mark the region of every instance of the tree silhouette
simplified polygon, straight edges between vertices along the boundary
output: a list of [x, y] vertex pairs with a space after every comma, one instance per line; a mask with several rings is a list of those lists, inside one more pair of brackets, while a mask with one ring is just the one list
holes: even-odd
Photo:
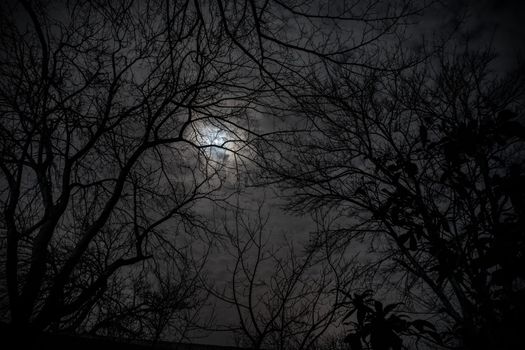
[[[50, 4], [23, 2], [2, 5], [2, 12], [11, 16], [2, 19], [0, 165], [1, 170], [2, 242], [2, 317], [23, 334], [29, 330], [71, 330], [113, 335], [156, 337], [181, 320], [178, 316], [199, 304], [202, 298], [196, 284], [202, 263], [196, 254], [198, 237], [207, 234], [206, 221], [193, 208], [198, 201], [217, 199], [214, 194], [222, 187], [224, 163], [206, 151], [210, 147], [229, 149], [232, 155], [239, 152], [232, 144], [239, 139], [246, 106], [252, 100], [256, 86], [246, 81], [251, 75], [244, 59], [230, 60], [234, 48], [225, 43], [224, 29], [218, 20], [206, 21], [200, 16], [211, 8], [200, 8], [198, 3], [172, 4], [168, 2], [67, 2], [56, 8]], [[202, 142], [200, 135], [210, 125], [229, 132], [228, 142], [219, 145]]]
[[[231, 311], [236, 317], [234, 323], [218, 325], [223, 329], [233, 331], [240, 337], [241, 345], [254, 349], [312, 349], [322, 343], [323, 338], [340, 319], [343, 308], [341, 286], [350, 284], [353, 280], [353, 262], [341, 255], [322, 258], [322, 252], [314, 251], [302, 251], [300, 243], [286, 240], [286, 237], [272, 237], [267, 226], [268, 217], [263, 214], [262, 203], [255, 214], [247, 212], [237, 213], [234, 225], [223, 228], [229, 237], [223, 248], [233, 260], [228, 270], [228, 280], [210, 287], [210, 292], [230, 307]], [[277, 244], [275, 241], [285, 240]]]
[[[181, 311], [190, 312], [202, 301], [197, 282], [207, 250], [200, 246], [203, 257], [192, 259], [197, 239], [212, 233], [206, 219], [195, 210], [198, 203], [218, 201], [229, 156], [242, 163], [253, 150], [254, 139], [262, 136], [255, 131], [253, 116], [263, 107], [272, 108], [301, 94], [298, 82], [308, 81], [310, 71], [325, 66], [381, 68], [363, 60], [363, 51], [384, 37], [395, 37], [395, 29], [406, 24], [399, 20], [420, 12], [410, 1], [399, 1], [398, 6], [384, 6], [379, 2], [351, 2], [335, 12], [314, 1], [291, 4], [279, 1], [124, 1], [69, 1], [58, 3], [22, 1], [1, 4], [0, 41], [0, 163], [1, 241], [2, 263], [0, 303], [3, 321], [9, 323], [15, 335], [35, 331], [64, 330], [102, 334], [159, 338], [172, 327], [183, 329]], [[227, 135], [218, 139], [217, 131]]]
[[[322, 234], [332, 238], [334, 248], [364, 241], [370, 245], [370, 259], [377, 259], [384, 282], [407, 301], [411, 309], [435, 315], [438, 330], [448, 346], [459, 345], [468, 348], [486, 348], [511, 347], [522, 343], [519, 329], [523, 328], [523, 266], [525, 235], [523, 228], [524, 171], [523, 164], [525, 139], [523, 115], [524, 79], [522, 65], [505, 77], [491, 69], [494, 58], [493, 52], [451, 51], [442, 48], [425, 63], [403, 71], [381, 73], [363, 70], [360, 79], [338, 70], [328, 77], [319, 76], [312, 84], [312, 98], [304, 98], [295, 110], [306, 117], [301, 135], [285, 138], [276, 163], [269, 154], [266, 158], [270, 176], [291, 193], [290, 206], [298, 212], [329, 208], [337, 219]], [[397, 339], [391, 334], [382, 339]]]
[[437, 343], [441, 342], [433, 324], [425, 320], [420, 319], [414, 320], [410, 320], [408, 316], [404, 314], [394, 314], [393, 311], [400, 305], [399, 303], [389, 304], [385, 306], [379, 301], [372, 299], [373, 291], [368, 290], [360, 294], [356, 293], [349, 295], [350, 309], [344, 319], [350, 318], [355, 313], [357, 322], [349, 322], [353, 327], [353, 331], [346, 336], [345, 340], [350, 346], [351, 350], [358, 350], [363, 349], [363, 342], [370, 344], [370, 348], [374, 350], [395, 350], [402, 349], [403, 341], [402, 336], [412, 336], [421, 337], [428, 336]]

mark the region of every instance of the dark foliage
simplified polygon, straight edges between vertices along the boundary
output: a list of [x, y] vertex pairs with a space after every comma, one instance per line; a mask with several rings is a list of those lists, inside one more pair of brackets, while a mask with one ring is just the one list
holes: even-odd
[[442, 343], [433, 324], [425, 320], [421, 319], [411, 320], [406, 314], [393, 312], [401, 305], [399, 303], [389, 304], [384, 306], [381, 302], [372, 298], [373, 291], [368, 290], [362, 293], [347, 294], [349, 301], [349, 312], [345, 315], [344, 320], [348, 320], [352, 315], [356, 314], [355, 321], [346, 322], [352, 326], [352, 331], [346, 336], [345, 340], [349, 345], [352, 350], [363, 350], [363, 343], [368, 345], [373, 350], [400, 350], [403, 346], [403, 336], [420, 338], [427, 337], [438, 343]]
[[[449, 52], [442, 50], [425, 65], [394, 73], [364, 72], [361, 80], [352, 79], [343, 72], [337, 72], [327, 81], [319, 76], [315, 99], [305, 99], [297, 109], [309, 118], [308, 137], [286, 139], [293, 156], [274, 164], [268, 156], [268, 168], [292, 192], [291, 207], [298, 212], [328, 208], [340, 215], [325, 225], [321, 235], [332, 240], [333, 249], [360, 241], [369, 243], [371, 256], [377, 257], [384, 283], [392, 286], [411, 308], [433, 314], [445, 345], [471, 348], [506, 348], [522, 343], [525, 283], [524, 178], [525, 126], [523, 113], [524, 79], [522, 66], [511, 74], [503, 76], [490, 69], [494, 56], [491, 52]], [[392, 331], [396, 321], [377, 324], [379, 334], [394, 349], [400, 344]], [[385, 344], [374, 341], [371, 347], [384, 348]], [[376, 308], [367, 311], [371, 316], [382, 309]], [[357, 346], [358, 335], [348, 338]]]

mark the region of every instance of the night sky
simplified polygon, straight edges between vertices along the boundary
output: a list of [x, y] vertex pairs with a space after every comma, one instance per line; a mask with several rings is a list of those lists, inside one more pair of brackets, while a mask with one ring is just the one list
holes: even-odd
[[377, 1], [196, 1], [185, 2], [155, 1], [82, 2], [10, 1], [0, 6], [0, 318], [2, 335], [37, 349], [42, 334], [72, 334], [76, 336], [200, 343], [266, 349], [402, 349], [476, 349], [483, 345], [511, 347], [520, 339], [525, 292], [523, 267], [525, 243], [525, 171], [523, 167], [525, 132], [524, 1]]

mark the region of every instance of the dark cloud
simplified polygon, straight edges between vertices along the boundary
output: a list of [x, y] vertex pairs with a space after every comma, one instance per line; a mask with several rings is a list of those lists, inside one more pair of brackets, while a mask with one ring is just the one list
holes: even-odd
[[510, 55], [516, 52], [523, 52], [525, 48], [525, 32], [523, 24], [523, 17], [525, 14], [525, 1], [521, 0], [498, 0], [462, 1], [448, 0], [447, 8], [452, 16], [461, 16], [466, 13], [465, 21], [465, 25], [463, 30], [470, 38], [483, 44], [492, 39], [495, 48], [503, 55]]

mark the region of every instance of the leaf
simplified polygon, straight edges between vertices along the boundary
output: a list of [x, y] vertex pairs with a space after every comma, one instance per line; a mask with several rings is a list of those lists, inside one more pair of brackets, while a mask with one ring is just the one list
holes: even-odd
[[357, 310], [357, 320], [359, 325], [363, 325], [367, 312], [367, 310], [362, 308], [361, 308]]
[[398, 240], [400, 244], [405, 244], [403, 243], [407, 242], [410, 237], [410, 233], [406, 233], [401, 235], [398, 237]]
[[407, 162], [405, 165], [405, 169], [406, 173], [410, 176], [414, 176], [418, 174], [418, 168], [416, 164], [412, 162]]
[[398, 170], [398, 168], [397, 164], [391, 164], [387, 166], [386, 169], [390, 172], [394, 172]]
[[355, 333], [350, 333], [344, 338], [344, 342], [349, 344], [351, 350], [362, 350], [362, 346], [359, 334]]
[[355, 308], [354, 308], [351, 310], [344, 316], [343, 321], [344, 321], [350, 317], [355, 313], [357, 309]]
[[443, 344], [441, 338], [437, 332], [427, 332], [434, 340], [437, 344]]
[[422, 123], [419, 128], [419, 132], [421, 141], [424, 147], [427, 143], [428, 139], [428, 134], [427, 129]]
[[442, 217], [441, 220], [441, 225], [444, 231], [449, 233], [451, 232], [450, 227], [448, 221], [445, 217]]
[[371, 297], [374, 293], [374, 291], [370, 289], [368, 289], [363, 292], [364, 293], [354, 293], [354, 300], [358, 300], [361, 302], [363, 302]]
[[448, 169], [446, 169], [441, 176], [439, 182], [444, 183], [449, 179], [451, 175], [451, 171]]
[[402, 348], [402, 339], [397, 335], [393, 333], [392, 332], [390, 339], [391, 337], [390, 345], [392, 349], [393, 350], [401, 350]]
[[385, 315], [389, 313], [394, 310], [394, 309], [400, 305], [403, 305], [403, 303], [392, 303], [394, 304], [390, 304], [385, 307], [384, 311]]
[[438, 286], [442, 286], [447, 276], [445, 272], [444, 274], [444, 271], [438, 267], [437, 266], [438, 272], [438, 277], [436, 282]]
[[383, 314], [383, 304], [381, 302], [376, 300], [375, 302], [374, 300], [374, 304], [376, 312], [380, 314]]
[[431, 323], [428, 321], [419, 319], [411, 322], [412, 325], [421, 332], [426, 331], [425, 328], [425, 327], [435, 331], [435, 326]]
[[494, 285], [503, 286], [511, 282], [513, 278], [513, 277], [507, 270], [503, 269], [495, 270], [492, 274], [492, 282]]
[[400, 315], [394, 314], [389, 317], [388, 320], [391, 329], [396, 332], [406, 332], [410, 325], [404, 318], [408, 318], [409, 317], [401, 313]]
[[417, 250], [417, 241], [414, 235], [412, 233], [410, 236], [410, 241], [409, 245], [410, 243], [409, 249], [413, 251]]
[[364, 195], [366, 195], [366, 191], [364, 187], [365, 186], [362, 186], [357, 189], [356, 190], [354, 193], [355, 196], [360, 195], [366, 196]]
[[498, 113], [498, 118], [501, 122], [505, 122], [509, 121], [513, 119], [517, 116], [516, 113], [506, 109], [504, 109]]

